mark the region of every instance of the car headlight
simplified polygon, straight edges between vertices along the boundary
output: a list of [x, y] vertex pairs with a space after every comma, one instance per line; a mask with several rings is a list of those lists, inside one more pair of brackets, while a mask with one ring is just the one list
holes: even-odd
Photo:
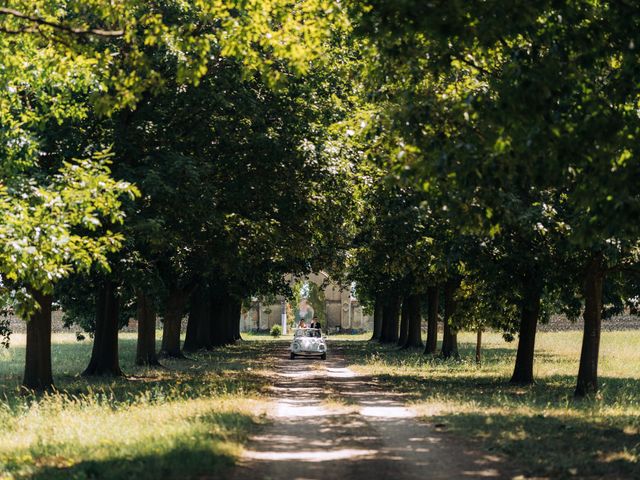
[[326, 348], [324, 344], [319, 344], [318, 348], [320, 349], [318, 350], [325, 350], [325, 348]]
[[292, 346], [292, 348], [295, 352], [296, 351], [300, 350], [300, 344], [298, 342], [294, 342]]

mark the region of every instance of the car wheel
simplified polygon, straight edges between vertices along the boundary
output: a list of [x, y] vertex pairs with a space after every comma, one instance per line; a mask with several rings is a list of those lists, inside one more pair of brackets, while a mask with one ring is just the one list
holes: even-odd
[[326, 358], [326, 353], [324, 353], [321, 355], [321, 359], [324, 360], [326, 360], [327, 356]]
[[290, 355], [290, 359], [292, 360], [296, 358], [294, 357], [296, 357], [294, 353], [291, 352]]

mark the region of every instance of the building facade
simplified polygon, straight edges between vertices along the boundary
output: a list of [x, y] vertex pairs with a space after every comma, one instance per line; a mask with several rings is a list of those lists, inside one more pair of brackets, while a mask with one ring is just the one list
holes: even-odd
[[347, 286], [339, 285], [331, 281], [327, 275], [321, 272], [295, 281], [309, 282], [317, 286], [323, 293], [320, 306], [316, 303], [315, 308], [323, 308], [323, 313], [316, 312], [308, 299], [302, 298], [298, 305], [293, 305], [283, 297], [277, 297], [276, 303], [267, 305], [255, 300], [250, 308], [242, 313], [241, 324], [241, 331], [262, 331], [269, 330], [275, 324], [281, 325], [284, 313], [289, 326], [293, 325], [301, 316], [307, 318], [315, 314], [321, 319], [323, 329], [330, 332], [343, 331], [368, 331], [373, 329], [373, 317], [364, 311], [358, 300], [351, 295], [351, 289]]

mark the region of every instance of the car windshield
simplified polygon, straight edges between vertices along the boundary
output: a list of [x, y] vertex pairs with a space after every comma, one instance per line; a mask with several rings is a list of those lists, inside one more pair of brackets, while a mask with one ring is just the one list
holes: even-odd
[[310, 337], [321, 338], [322, 335], [320, 330], [318, 329], [297, 329], [294, 334], [295, 337]]

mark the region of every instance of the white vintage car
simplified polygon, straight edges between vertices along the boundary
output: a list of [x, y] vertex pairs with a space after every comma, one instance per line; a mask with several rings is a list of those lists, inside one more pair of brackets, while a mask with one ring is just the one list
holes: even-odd
[[320, 329], [304, 328], [299, 328], [294, 331], [294, 337], [290, 347], [290, 358], [294, 360], [296, 356], [320, 356], [321, 359], [326, 359], [326, 354], [327, 348], [325, 338], [324, 338]]

